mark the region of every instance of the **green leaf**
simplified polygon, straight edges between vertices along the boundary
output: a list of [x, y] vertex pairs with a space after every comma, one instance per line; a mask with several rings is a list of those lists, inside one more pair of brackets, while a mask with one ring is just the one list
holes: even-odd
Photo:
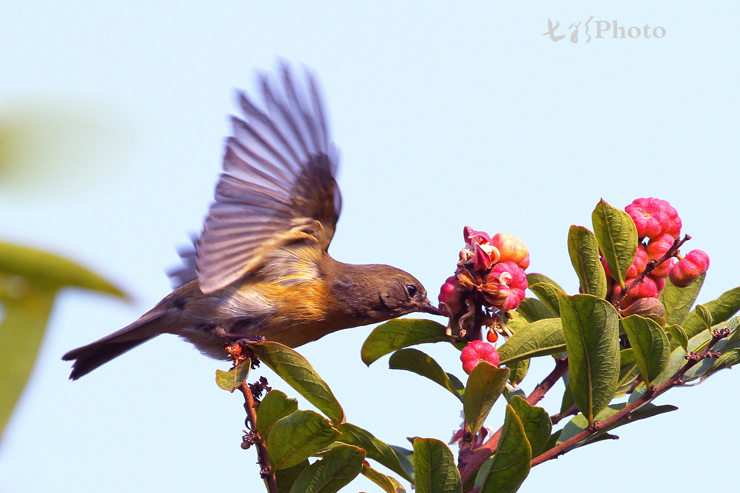
[[736, 316], [729, 320], [726, 329], [730, 330], [730, 334], [726, 341], [725, 346], [729, 347], [730, 346], [740, 342], [740, 317]]
[[520, 360], [511, 364], [506, 366], [510, 369], [509, 381], [514, 385], [517, 385], [522, 382], [526, 375], [530, 364], [530, 359]]
[[362, 361], [368, 366], [382, 356], [406, 347], [424, 343], [449, 342], [450, 338], [446, 333], [446, 327], [434, 321], [422, 319], [394, 319], [376, 327], [364, 342], [361, 351]]
[[336, 428], [343, 434], [338, 440], [345, 443], [357, 446], [365, 450], [367, 458], [374, 460], [401, 476], [409, 482], [413, 482], [413, 469], [404, 467], [395, 451], [387, 444], [379, 440], [369, 432], [357, 426], [347, 423], [343, 423]]
[[281, 469], [275, 471], [275, 475], [279, 493], [289, 493], [293, 485], [300, 474], [300, 473], [310, 465], [308, 460], [305, 460], [300, 463], [292, 467]]
[[524, 298], [520, 303], [515, 312], [520, 314], [529, 322], [533, 322], [544, 319], [551, 318], [557, 318], [557, 314], [552, 312], [545, 303], [536, 298]]
[[620, 367], [619, 330], [618, 314], [612, 305], [606, 301], [591, 295], [576, 295], [572, 297], [558, 293], [569, 363], [570, 387], [577, 406], [592, 424], [597, 414], [609, 404], [617, 387]]
[[298, 405], [297, 400], [288, 398], [286, 394], [278, 390], [271, 390], [262, 400], [257, 409], [257, 430], [261, 437], [267, 437], [273, 425], [282, 418], [289, 415], [298, 410]]
[[517, 331], [499, 348], [500, 364], [510, 365], [514, 362], [534, 357], [560, 353], [566, 349], [565, 338], [560, 318], [550, 318], [534, 322]]
[[665, 331], [654, 320], [636, 315], [630, 315], [621, 321], [633, 350], [633, 354], [643, 380], [648, 385], [665, 369], [670, 353], [670, 348]]
[[579, 279], [581, 288], [583, 294], [591, 294], [600, 298], [605, 298], [607, 293], [607, 283], [606, 274], [601, 263], [599, 256], [599, 250], [595, 235], [591, 231], [586, 228], [578, 226], [571, 226], [569, 230], [568, 241], [568, 248], [571, 261]]
[[[704, 304], [704, 306], [708, 309], [712, 316], [711, 326], [727, 320], [733, 316], [740, 308], [740, 286], [724, 293], [717, 299]], [[688, 314], [686, 318], [681, 325], [685, 331], [690, 340], [705, 329], [704, 324], [695, 310]]]
[[703, 324], [705, 329], [711, 330], [713, 317], [711, 313], [707, 307], [701, 304], [698, 304], [695, 309], [699, 319]]
[[[683, 348], [686, 353], [689, 339], [686, 333], [680, 325], [673, 324], [666, 327], [666, 331], [670, 334], [672, 339], [671, 341], [672, 345], [676, 344]], [[675, 341], [675, 344], [672, 343]]]
[[315, 371], [308, 361], [301, 355], [292, 349], [281, 344], [269, 341], [261, 343], [249, 345], [257, 358], [263, 362], [286, 382], [336, 424], [344, 422], [345, 418], [343, 410], [329, 387]]
[[[393, 445], [389, 445], [390, 447], [396, 455], [402, 467], [406, 473], [406, 477], [414, 478], [414, 458], [413, 451], [399, 446]], [[409, 481], [413, 484], [415, 481]]]
[[508, 403], [514, 410], [521, 421], [526, 436], [532, 450], [532, 457], [536, 457], [545, 451], [552, 429], [552, 423], [548, 414], [543, 408], [530, 405], [526, 400], [518, 396], [514, 396]]
[[107, 280], [90, 270], [78, 264], [58, 255], [27, 247], [20, 246], [0, 241], [0, 273], [19, 276], [40, 288], [55, 290], [67, 286], [110, 294], [127, 300], [127, 295]]
[[665, 312], [664, 317], [667, 324], [682, 324], [686, 316], [689, 312], [699, 293], [705, 279], [707, 273], [704, 273], [689, 286], [682, 288], [674, 286], [671, 282], [669, 278], [665, 278], [665, 286], [660, 293], [659, 299], [663, 304], [665, 308]]
[[599, 248], [606, 261], [612, 276], [621, 287], [625, 287], [624, 281], [626, 273], [633, 261], [636, 253], [638, 241], [637, 230], [634, 222], [628, 213], [611, 206], [602, 199], [592, 213], [594, 232]]
[[315, 462], [301, 472], [291, 489], [291, 493], [334, 493], [352, 481], [362, 471], [365, 454], [361, 449], [350, 445], [339, 445], [332, 449], [319, 460]]
[[570, 389], [569, 376], [567, 372], [563, 377], [563, 382], [565, 386], [565, 390], [561, 402], [561, 406], [559, 412], [562, 416], [568, 413], [575, 404], [572, 393]]
[[276, 469], [288, 468], [296, 465], [335, 442], [340, 434], [325, 418], [312, 411], [296, 411], [291, 414], [278, 420], [272, 427], [267, 436], [266, 445], [271, 462]]
[[553, 286], [559, 291], [565, 293], [566, 291], [557, 283], [548, 277], [542, 274], [536, 273], [527, 274], [527, 279], [528, 285], [531, 285], [539, 283], [545, 283]]
[[406, 493], [406, 491], [400, 483], [393, 478], [385, 475], [370, 467], [365, 466], [362, 470], [362, 474], [369, 479], [387, 493]]
[[620, 370], [618, 382], [614, 397], [620, 397], [625, 395], [630, 388], [639, 374], [639, 370], [636, 363], [634, 353], [632, 348], [628, 348], [620, 351]]
[[[661, 414], [677, 410], [678, 408], [674, 406], [668, 405], [657, 406], [651, 403], [647, 403], [636, 410], [631, 412], [628, 416], [607, 427], [602, 428], [596, 433], [583, 442], [579, 443], [576, 447], [597, 441], [605, 434], [609, 431], [621, 426]], [[557, 441], [557, 444], [563, 443], [590, 426], [587, 420], [581, 413], [572, 419], [563, 429]], [[605, 408], [596, 416], [596, 421], [603, 421], [611, 417], [629, 404], [625, 403], [619, 403]]]
[[505, 388], [509, 375], [509, 368], [498, 368], [482, 360], [473, 370], [470, 375], [465, 389], [463, 403], [465, 420], [469, 431], [474, 435], [481, 429], [493, 405]]
[[557, 316], [559, 316], [559, 308], [557, 294], [560, 291], [552, 285], [544, 283], [536, 283], [527, 287], [546, 305], [549, 310]]
[[736, 347], [729, 350], [730, 351], [723, 352], [720, 356], [714, 363], [710, 370], [706, 376], [713, 374], [723, 369], [729, 368], [739, 363], [740, 363], [740, 348]]
[[432, 357], [416, 349], [402, 349], [395, 352], [389, 360], [389, 368], [410, 371], [425, 377], [440, 385], [449, 391], [461, 401], [463, 400], [464, 387], [460, 380], [453, 375], [446, 373]]
[[222, 389], [232, 392], [241, 386], [241, 385], [246, 379], [251, 367], [251, 361], [248, 357], [245, 361], [228, 371], [216, 370], [216, 384]]
[[[23, 390], [35, 363], [57, 291], [33, 284], [24, 284], [21, 291], [17, 293], [17, 297], [2, 296], [4, 316], [0, 316], [0, 436], [11, 415], [15, 405]], [[0, 284], [0, 292], [4, 288]]]
[[508, 493], [517, 491], [529, 473], [532, 456], [532, 449], [527, 439], [523, 424], [511, 405], [507, 405], [505, 421], [502, 432], [493, 461], [481, 489], [481, 493]]
[[415, 485], [417, 493], [462, 493], [462, 486], [459, 472], [455, 464], [453, 454], [443, 442], [433, 439], [416, 438], [413, 442], [415, 465]]

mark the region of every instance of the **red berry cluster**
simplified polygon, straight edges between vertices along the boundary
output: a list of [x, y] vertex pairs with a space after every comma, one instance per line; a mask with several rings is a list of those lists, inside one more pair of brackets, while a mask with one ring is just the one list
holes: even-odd
[[470, 341], [463, 349], [460, 358], [463, 365], [463, 369], [468, 375], [482, 361], [488, 362], [492, 365], [497, 366], [500, 360], [499, 355], [494, 345], [478, 340]]
[[[636, 225], [639, 238], [635, 258], [626, 275], [625, 285], [628, 286], [641, 276], [651, 261], [659, 262], [674, 246], [681, 233], [682, 222], [676, 210], [667, 201], [651, 197], [636, 199], [625, 209]], [[639, 299], [650, 298], [657, 298], [665, 285], [665, 278], [669, 277], [674, 286], [684, 287], [689, 285], [709, 268], [709, 259], [706, 253], [700, 250], [693, 250], [683, 257], [676, 251], [674, 255], [680, 259], [677, 263], [673, 255], [657, 265], [647, 274], [643, 276], [641, 282], [631, 287], [628, 292], [620, 301], [619, 308], [627, 308]], [[622, 291], [621, 286], [614, 281], [603, 257], [602, 263], [610, 281], [612, 301], [617, 301]]]

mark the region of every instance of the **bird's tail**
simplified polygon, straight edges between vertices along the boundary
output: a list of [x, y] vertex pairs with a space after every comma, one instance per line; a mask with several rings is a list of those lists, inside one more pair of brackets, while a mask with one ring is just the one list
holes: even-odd
[[69, 379], [75, 380], [135, 347], [149, 340], [166, 331], [168, 310], [157, 307], [128, 326], [95, 342], [70, 351], [61, 358], [66, 361], [75, 360]]

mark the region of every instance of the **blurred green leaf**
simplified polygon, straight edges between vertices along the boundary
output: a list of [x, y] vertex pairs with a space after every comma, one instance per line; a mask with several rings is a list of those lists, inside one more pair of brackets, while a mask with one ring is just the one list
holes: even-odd
[[118, 288], [102, 277], [88, 269], [76, 263], [54, 254], [27, 247], [15, 245], [0, 241], [0, 273], [19, 276], [26, 280], [29, 284], [33, 284], [40, 288], [55, 290], [69, 286], [110, 294], [127, 300], [127, 295]]
[[500, 439], [492, 463], [481, 488], [481, 493], [508, 493], [517, 491], [529, 473], [532, 456], [532, 449], [527, 439], [523, 424], [511, 405], [507, 405], [505, 421]]
[[552, 431], [552, 423], [548, 414], [543, 408], [530, 405], [526, 400], [516, 395], [509, 401], [509, 405], [514, 409], [521, 422], [532, 451], [532, 457], [535, 457], [544, 452]]
[[362, 361], [368, 366], [382, 356], [406, 347], [424, 343], [449, 342], [451, 338], [446, 335], [446, 327], [434, 321], [421, 319], [394, 319], [376, 327], [365, 341], [361, 350]]
[[256, 427], [261, 437], [266, 438], [273, 425], [282, 418], [289, 415], [298, 410], [298, 405], [297, 400], [288, 398], [286, 394], [278, 390], [272, 389], [261, 401], [257, 409], [257, 418]]
[[361, 449], [350, 445], [341, 445], [333, 448], [319, 460], [310, 465], [301, 472], [291, 489], [291, 493], [334, 493], [352, 481], [362, 471], [365, 454]]
[[459, 472], [455, 464], [453, 454], [443, 442], [433, 439], [416, 438], [413, 443], [415, 464], [415, 487], [417, 493], [462, 493], [462, 486]]
[[606, 274], [600, 261], [598, 245], [594, 234], [586, 228], [578, 226], [571, 226], [569, 230], [568, 241], [568, 248], [571, 261], [579, 279], [581, 288], [583, 294], [591, 294], [600, 298], [605, 298], [607, 293], [607, 283]]
[[332, 444], [340, 437], [340, 433], [323, 417], [312, 411], [296, 411], [291, 414], [278, 420], [272, 427], [267, 436], [266, 445], [271, 462], [276, 469], [288, 468], [299, 464], [309, 457]]
[[606, 261], [612, 276], [621, 287], [625, 287], [624, 281], [626, 273], [633, 261], [636, 253], [638, 241], [637, 230], [633, 220], [626, 212], [613, 207], [602, 199], [596, 207], [592, 214], [594, 233], [600, 250]]
[[228, 371], [216, 370], [216, 384], [222, 389], [232, 392], [241, 386], [241, 385], [246, 379], [251, 367], [251, 359], [244, 360], [245, 361]]
[[[709, 311], [712, 317], [710, 324], [712, 326], [729, 319], [740, 309], [740, 286], [724, 293], [717, 299], [704, 304]], [[704, 324], [695, 310], [692, 310], [686, 317], [681, 326], [685, 331], [689, 339], [691, 339], [705, 329]]]
[[667, 324], [682, 324], [686, 316], [689, 312], [699, 293], [705, 279], [707, 273], [704, 273], [689, 286], [682, 288], [674, 286], [671, 282], [669, 278], [665, 278], [665, 286], [660, 293], [659, 299], [663, 304], [665, 308], [665, 312], [664, 317]]
[[514, 313], [519, 313], [529, 322], [533, 322], [544, 319], [551, 318], [557, 318], [557, 314], [552, 312], [544, 302], [536, 298], [524, 298], [519, 305]]
[[393, 369], [409, 371], [425, 377], [440, 385], [449, 391], [462, 402], [465, 388], [458, 378], [451, 374], [445, 372], [432, 357], [416, 349], [400, 349], [393, 354], [389, 360], [389, 367]]
[[306, 399], [320, 410], [336, 424], [344, 422], [345, 417], [342, 408], [329, 387], [315, 371], [308, 361], [300, 354], [288, 347], [278, 343], [267, 342], [249, 345], [257, 358], [263, 362]]
[[288, 468], [276, 470], [275, 475], [279, 493], [290, 493], [292, 487], [301, 472], [310, 465], [309, 461], [307, 459], [296, 465]]
[[566, 347], [561, 318], [549, 318], [534, 322], [517, 331], [499, 348], [500, 364], [508, 365], [518, 361], [533, 357], [561, 353]]
[[553, 286], [559, 291], [565, 293], [565, 291], [560, 285], [550, 278], [542, 274], [536, 273], [527, 274], [527, 281], [529, 285], [540, 283], [545, 283]]
[[509, 368], [498, 368], [482, 360], [473, 370], [470, 375], [465, 389], [463, 402], [465, 418], [469, 432], [474, 435], [481, 429], [493, 405], [505, 388], [509, 375]]
[[674, 347], [677, 345], [684, 349], [685, 352], [687, 352], [688, 342], [688, 337], [686, 333], [681, 326], [676, 324], [666, 326], [666, 330], [671, 336], [671, 346]]
[[557, 294], [560, 291], [552, 285], [544, 283], [537, 283], [529, 286], [529, 289], [546, 305], [549, 310], [557, 316], [559, 316], [559, 308]]
[[409, 482], [413, 482], [412, 469], [404, 468], [400, 461], [399, 457], [391, 447], [377, 438], [369, 432], [355, 425], [348, 423], [344, 423], [336, 427], [343, 434], [338, 440], [345, 443], [357, 446], [365, 450], [367, 458], [374, 460], [401, 476]]
[[559, 293], [561, 314], [569, 362], [570, 388], [577, 406], [592, 424], [597, 414], [609, 404], [617, 387], [620, 367], [619, 328], [618, 314], [612, 305], [600, 298], [590, 295], [576, 295], [572, 297]]
[[633, 350], [633, 354], [643, 380], [648, 386], [666, 367], [670, 353], [670, 349], [666, 333], [654, 320], [636, 315], [632, 315], [620, 320]]
[[406, 491], [400, 483], [393, 478], [385, 475], [370, 467], [366, 466], [361, 471], [363, 475], [369, 479], [387, 493], [406, 493]]

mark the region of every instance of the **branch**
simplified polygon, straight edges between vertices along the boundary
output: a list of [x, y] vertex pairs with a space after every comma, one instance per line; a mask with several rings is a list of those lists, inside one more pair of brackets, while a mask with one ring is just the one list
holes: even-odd
[[[495, 451], [502, 432], [503, 427], [498, 429], [482, 446], [466, 454], [461, 450], [458, 467], [460, 471], [462, 481], [464, 485], [478, 470], [483, 464]], [[556, 363], [555, 367], [552, 371], [542, 382], [537, 385], [533, 391], [525, 400], [531, 405], [536, 405], [560, 378], [564, 375], [568, 368], [568, 359], [565, 357], [560, 359], [556, 359]]]
[[687, 363], [683, 366], [668, 380], [657, 387], [651, 387], [641, 397], [612, 416], [600, 422], [595, 422], [593, 427], [588, 428], [531, 460], [531, 467], [535, 466], [564, 454], [580, 442], [601, 430], [609, 427], [624, 419], [629, 419], [631, 412], [648, 403], [674, 386], [682, 384], [684, 374], [699, 362], [708, 357], [715, 357], [719, 354], [710, 350], [720, 340], [728, 336], [730, 332], [727, 328], [712, 331], [713, 336], [707, 347], [699, 354], [692, 352], [686, 355]]
[[245, 398], [247, 417], [251, 431], [247, 443], [257, 445], [258, 461], [260, 468], [260, 475], [265, 481], [267, 485], [269, 493], [278, 493], [278, 489], [274, 472], [269, 461], [268, 454], [264, 441], [257, 431], [256, 424], [257, 420], [256, 407], [254, 396], [248, 384], [244, 381], [239, 388]]

